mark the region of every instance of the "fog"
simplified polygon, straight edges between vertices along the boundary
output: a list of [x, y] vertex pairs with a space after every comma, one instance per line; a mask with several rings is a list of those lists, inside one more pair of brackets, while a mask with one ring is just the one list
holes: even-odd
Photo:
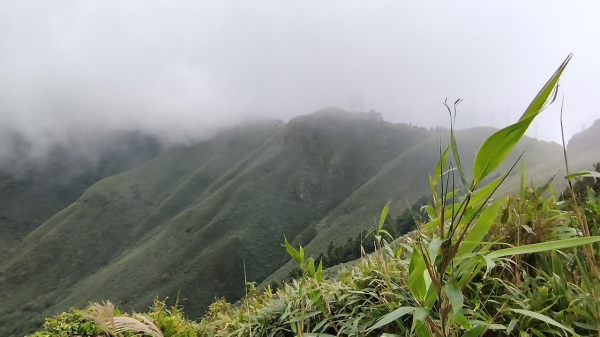
[[[3, 130], [17, 130], [39, 144], [69, 138], [73, 131], [82, 135], [120, 129], [141, 129], [174, 140], [205, 137], [215, 130], [258, 115], [285, 120], [331, 106], [352, 110], [381, 110], [386, 121], [410, 123], [425, 127], [448, 126], [447, 114], [441, 103], [446, 99], [463, 98], [458, 117], [458, 128], [485, 125], [500, 127], [517, 119], [537, 92], [569, 53], [575, 54], [561, 82], [561, 93], [565, 98], [565, 125], [567, 138], [600, 117], [600, 55], [599, 2], [509, 1], [459, 1], [435, 3], [396, 1], [33, 1], [3, 1], [0, 12], [0, 116]], [[528, 135], [551, 141], [560, 141], [559, 104], [554, 104], [532, 126]]]

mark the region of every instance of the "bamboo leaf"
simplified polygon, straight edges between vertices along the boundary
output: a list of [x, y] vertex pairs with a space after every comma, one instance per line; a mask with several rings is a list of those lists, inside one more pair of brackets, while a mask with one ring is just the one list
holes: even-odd
[[429, 258], [432, 262], [433, 263], [436, 259], [439, 252], [439, 249], [442, 244], [445, 240], [442, 240], [438, 238], [436, 238], [431, 241], [428, 248]]
[[510, 334], [515, 327], [518, 322], [518, 320], [516, 319], [512, 319], [514, 320], [511, 320], [506, 331], [507, 334]]
[[284, 244], [289, 255], [297, 261], [297, 263], [302, 264], [302, 259], [301, 261], [300, 253], [295, 249], [291, 246], [286, 237], [284, 237], [285, 242], [284, 243]]
[[576, 334], [572, 329], [565, 326], [551, 318], [538, 313], [527, 310], [519, 309], [509, 309], [509, 310], [522, 315], [528, 316], [532, 318], [540, 320], [550, 325], [552, 325], [562, 329], [569, 332], [574, 335], [576, 335]]
[[464, 304], [464, 297], [461, 290], [457, 284], [453, 283], [449, 283], [445, 287], [444, 286], [446, 295], [451, 303], [453, 312], [456, 313], [460, 310], [461, 310]]
[[406, 306], [395, 310], [388, 314], [384, 316], [374, 325], [367, 330], [368, 332], [386, 325], [398, 319], [407, 314], [414, 312], [417, 308], [415, 307]]
[[308, 261], [307, 272], [308, 270], [308, 275], [313, 276], [315, 275], [315, 270], [314, 259], [312, 258], [311, 257]]
[[503, 257], [505, 256], [534, 253], [546, 251], [570, 248], [592, 243], [600, 242], [600, 236], [593, 236], [591, 237], [584, 237], [552, 241], [516, 247], [498, 250], [489, 253], [485, 256], [491, 259]]
[[571, 179], [577, 177], [589, 177], [600, 178], [600, 172], [590, 171], [583, 171], [581, 172], [580, 172], [572, 174], [565, 176], [565, 179]]
[[414, 247], [413, 252], [409, 266], [409, 272], [408, 283], [409, 289], [415, 298], [421, 301], [423, 300], [427, 292], [427, 288], [425, 280], [423, 274], [426, 269], [426, 265], [424, 259], [419, 250], [418, 247]]
[[522, 137], [533, 120], [544, 108], [546, 104], [556, 87], [559, 79], [572, 56], [573, 55], [569, 55], [532, 101], [517, 123], [504, 128], [496, 132], [484, 141], [476, 156], [474, 163], [473, 172], [474, 178], [471, 186], [471, 190], [476, 189], [483, 179], [500, 166], [514, 147]]
[[502, 183], [504, 176], [501, 176], [496, 179], [485, 186], [481, 188], [474, 192], [472, 197], [470, 202], [474, 205], [486, 200], [499, 186]]
[[480, 325], [476, 325], [468, 331], [463, 334], [462, 336], [465, 337], [478, 337], [486, 330], [486, 326]]
[[457, 252], [456, 257], [460, 257], [470, 253], [473, 251], [489, 231], [500, 208], [501, 204], [500, 203], [496, 203], [491, 206], [485, 209], [469, 233], [465, 238]]
[[392, 202], [392, 200], [389, 200], [384, 207], [382, 211], [379, 223], [378, 228], [380, 231], [382, 229], [386, 218], [389, 210], [389, 208]]
[[321, 260], [317, 269], [315, 276], [318, 282], [321, 282], [323, 279], [323, 265], [322, 260]]

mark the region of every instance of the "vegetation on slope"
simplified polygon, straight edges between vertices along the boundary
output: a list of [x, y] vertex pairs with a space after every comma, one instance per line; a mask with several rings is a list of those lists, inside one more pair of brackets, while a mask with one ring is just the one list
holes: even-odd
[[[427, 168], [438, 162], [436, 151], [440, 134], [408, 126], [367, 120], [338, 109], [327, 109], [313, 114], [296, 118], [284, 127], [263, 123], [240, 126], [201, 143], [171, 148], [152, 160], [130, 171], [103, 179], [89, 188], [77, 201], [32, 231], [0, 265], [0, 326], [10, 333], [25, 333], [41, 326], [43, 317], [94, 301], [117, 299], [125, 306], [140, 310], [147, 307], [157, 295], [174, 297], [179, 291], [186, 298], [195, 298], [185, 308], [192, 317], [200, 317], [216, 296], [235, 301], [244, 295], [244, 264], [248, 281], [271, 282], [270, 276], [284, 265], [295, 268], [279, 247], [284, 234], [295, 244], [306, 244], [307, 251], [316, 256], [326, 250], [331, 240], [337, 245], [345, 243], [374, 222], [373, 215], [388, 199], [416, 201], [427, 192]], [[493, 129], [457, 131], [458, 142], [471, 152]], [[560, 153], [560, 147], [527, 140], [540, 146], [528, 163], [538, 163], [555, 152]], [[391, 214], [400, 214], [406, 206], [403, 201], [392, 205]], [[281, 269], [281, 277], [287, 276], [290, 270]]]
[[[413, 321], [407, 314], [374, 329], [389, 312], [409, 313], [400, 309], [416, 305], [414, 296], [410, 292], [409, 279], [412, 243], [421, 238], [417, 234], [404, 239], [401, 245], [387, 246], [364, 258], [359, 266], [346, 269], [338, 279], [323, 279], [318, 268], [314, 269], [302, 261], [305, 271], [302, 277], [286, 284], [275, 292], [268, 289], [260, 292], [249, 283], [247, 296], [234, 306], [221, 299], [211, 305], [209, 311], [199, 323], [185, 319], [179, 306], [168, 307], [161, 301], [156, 301], [151, 310], [143, 315], [154, 322], [166, 336], [295, 336], [301, 328], [306, 336], [322, 335], [359, 336], [369, 335], [378, 336], [383, 332], [402, 335], [410, 333]], [[476, 270], [468, 286], [463, 289], [463, 311], [474, 318], [467, 321], [471, 326], [486, 329], [486, 335], [518, 335], [523, 336], [559, 334], [572, 331], [580, 335], [596, 335], [597, 304], [591, 296], [591, 286], [599, 282], [582, 273], [587, 262], [581, 249], [562, 249], [549, 252], [533, 253], [493, 260], [500, 264], [490, 270]], [[555, 194], [540, 193], [549, 190], [547, 185], [538, 188], [524, 189], [521, 196], [507, 197], [498, 211], [490, 230], [482, 240], [482, 244], [491, 243], [490, 252], [507, 246], [522, 247], [521, 245], [563, 239], [579, 235], [573, 202], [560, 202]], [[82, 310], [75, 309], [46, 320], [45, 328], [32, 335], [38, 337], [73, 335], [90, 336], [99, 335], [103, 332], [89, 315], [94, 311], [92, 307]], [[581, 196], [580, 206], [588, 217], [588, 223], [595, 223], [592, 230], [597, 232], [600, 219], [600, 190], [591, 178], [585, 178], [574, 186], [575, 190], [592, 190]], [[124, 315], [118, 309], [114, 316]], [[591, 182], [595, 189], [587, 188]]]
[[[383, 226], [389, 209], [388, 202], [376, 227], [376, 252], [364, 259], [360, 267], [350, 269], [338, 279], [324, 279], [321, 263], [317, 267], [313, 258], [306, 258], [304, 249], [295, 250], [286, 240], [287, 251], [303, 269], [303, 276], [273, 293], [270, 288], [258, 293], [250, 284], [245, 298], [235, 307], [221, 300], [212, 304], [205, 318], [198, 323], [184, 321], [180, 331], [165, 331], [163, 335], [224, 336], [366, 336], [394, 335], [445, 336], [518, 335], [523, 336], [556, 334], [589, 335], [598, 333], [600, 276], [597, 268], [598, 248], [593, 246], [600, 238], [589, 234], [597, 231], [599, 212], [597, 192], [589, 187], [585, 204], [559, 202], [549, 186], [528, 191], [523, 173], [519, 197], [507, 197], [491, 202], [491, 196], [505, 178], [506, 174], [484, 186], [483, 182], [505, 159], [537, 114], [543, 110], [557, 83], [567, 60], [538, 95], [517, 123], [499, 131], [487, 139], [475, 158], [472, 179], [466, 178], [452, 133], [451, 144], [443, 153], [434, 174], [430, 179], [434, 203], [428, 207], [429, 222], [421, 224], [419, 230], [399, 244], [391, 246], [386, 239], [389, 235]], [[107, 333], [116, 334], [131, 317], [115, 317], [102, 306], [96, 305], [91, 317]], [[167, 310], [162, 305], [163, 318], [152, 320], [150, 316], [136, 316], [139, 322], [128, 325], [129, 334], [143, 331], [163, 336], [160, 320], [170, 322]], [[457, 198], [452, 167], [458, 168], [461, 185], [470, 191], [462, 198]], [[38, 332], [37, 336], [53, 335], [55, 326], [73, 323], [59, 319], [48, 320], [45, 331]]]
[[132, 169], [157, 156], [162, 150], [161, 142], [152, 136], [138, 132], [119, 132], [103, 139], [88, 140], [92, 145], [80, 141], [73, 144], [54, 145], [46, 154], [32, 154], [32, 144], [21, 135], [14, 133], [3, 133], [0, 137], [1, 146], [0, 157], [0, 259], [5, 259], [14, 252], [21, 241], [29, 234], [50, 218], [77, 200], [87, 188], [102, 179]]

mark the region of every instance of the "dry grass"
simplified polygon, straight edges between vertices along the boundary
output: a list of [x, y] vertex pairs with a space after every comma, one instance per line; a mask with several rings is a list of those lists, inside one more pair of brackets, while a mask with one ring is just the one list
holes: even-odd
[[159, 328], [151, 321], [140, 314], [134, 313], [133, 317], [125, 316], [114, 316], [115, 309], [113, 304], [109, 300], [100, 304], [96, 302], [92, 303], [93, 313], [87, 316], [92, 319], [107, 335], [118, 336], [123, 333], [130, 332], [134, 332], [153, 337], [163, 337], [163, 335]]

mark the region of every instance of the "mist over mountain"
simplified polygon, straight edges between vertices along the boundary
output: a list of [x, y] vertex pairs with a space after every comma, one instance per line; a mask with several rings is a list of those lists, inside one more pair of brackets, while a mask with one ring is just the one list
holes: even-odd
[[[0, 336], [21, 336], [39, 328], [46, 317], [96, 301], [110, 300], [141, 312], [157, 297], [180, 297], [190, 317], [200, 318], [216, 297], [235, 302], [246, 294], [246, 281], [262, 286], [287, 278], [298, 266], [282, 246], [285, 238], [314, 257], [356, 238], [375, 224], [383, 206], [391, 199], [390, 216], [394, 218], [431, 191], [428, 181], [454, 129], [466, 178], [471, 178], [474, 158], [485, 138], [516, 122], [524, 113], [536, 119], [524, 129], [515, 128], [495, 145], [521, 139], [504, 164], [481, 184], [500, 177], [524, 154], [493, 197], [507, 195], [525, 185], [535, 188], [551, 182], [555, 192], [564, 189], [566, 174], [589, 169], [600, 160], [600, 43], [600, 2], [574, 2], [558, 5], [541, 0], [489, 2], [458, 0], [433, 5], [423, 2], [341, 0], [289, 2], [280, 1], [182, 0], [117, 1], [22, 0], [2, 2], [0, 16]], [[456, 156], [448, 163], [446, 190], [461, 185]], [[569, 169], [565, 164], [560, 136], [564, 126]], [[515, 211], [517, 233], [522, 230], [522, 204]], [[453, 316], [466, 334], [469, 321], [460, 315]], [[482, 167], [503, 156], [497, 154], [479, 162]], [[556, 319], [571, 327], [571, 316], [563, 315]], [[436, 205], [439, 218], [448, 214], [443, 205]], [[486, 206], [481, 205], [469, 220], [468, 227]], [[563, 59], [563, 65], [548, 82], [549, 75]], [[438, 290], [448, 291], [442, 274]], [[450, 309], [442, 295], [439, 308]]]
[[93, 184], [102, 179], [134, 168], [163, 152], [164, 146], [161, 140], [154, 136], [137, 131], [110, 132], [98, 137], [81, 135], [73, 135], [69, 142], [57, 143], [53, 141], [43, 148], [16, 132], [0, 133], [0, 257], [4, 258], [23, 239], [52, 216], [65, 208], [78, 199], [85, 190]]
[[[448, 138], [448, 129], [434, 130], [382, 121], [372, 114], [353, 114], [340, 109], [330, 108], [292, 119], [289, 123], [264, 120], [241, 125], [219, 132], [213, 137], [200, 142], [163, 147], [156, 137], [134, 132], [119, 134], [95, 145], [98, 154], [93, 161], [79, 153], [86, 146], [56, 147], [46, 161], [38, 162], [18, 177], [8, 174], [2, 176], [2, 231], [8, 248], [0, 265], [0, 324], [6, 333], [39, 328], [41, 318], [95, 300], [109, 299], [142, 311], [157, 296], [180, 296], [194, 300], [184, 303], [189, 314], [197, 318], [216, 296], [235, 301], [244, 294], [244, 278], [259, 283], [286, 277], [293, 266], [281, 245], [284, 235], [295, 244], [305, 245], [309, 255], [323, 252], [330, 243], [341, 243], [373, 224], [386, 200], [395, 199], [390, 212], [399, 215], [407, 205], [428, 193], [427, 179], [439, 158], [439, 146]], [[513, 158], [526, 149], [525, 161], [535, 184], [544, 183], [556, 173], [548, 169], [548, 162], [561, 157], [562, 149], [557, 143], [540, 141], [526, 137], [514, 152]], [[474, 128], [456, 131], [464, 163], [470, 163], [482, 141], [496, 129]], [[583, 164], [573, 163], [573, 168], [587, 168], [600, 153], [586, 152]], [[13, 142], [19, 152], [28, 150], [17, 135]], [[582, 158], [574, 148], [573, 158]]]
[[[599, 115], [600, 103], [596, 88], [600, 86], [597, 37], [600, 33], [600, 24], [593, 14], [598, 11], [598, 3], [572, 3], [567, 6], [547, 6], [544, 1], [487, 3], [466, 0], [434, 6], [418, 3], [340, 1], [298, 3], [219, 1], [181, 1], [177, 5], [161, 0], [143, 4], [109, 1], [74, 2], [60, 0], [49, 3], [27, 0], [5, 3], [0, 14], [0, 113], [4, 127], [9, 126], [32, 139], [47, 134], [57, 138], [76, 129], [83, 134], [100, 130], [137, 129], [174, 135], [203, 133], [204, 128], [228, 126], [248, 116], [265, 116], [287, 121], [298, 115], [332, 105], [351, 111], [382, 110], [390, 122], [416, 124], [427, 128], [445, 125], [447, 113], [441, 104], [445, 97], [466, 99], [459, 110], [458, 127], [503, 126], [516, 119], [558, 62], [571, 52], [576, 55], [561, 83], [565, 98], [565, 123], [567, 138], [581, 130], [581, 124]], [[558, 111], [554, 108], [541, 116], [528, 134], [541, 139], [559, 141]]]

